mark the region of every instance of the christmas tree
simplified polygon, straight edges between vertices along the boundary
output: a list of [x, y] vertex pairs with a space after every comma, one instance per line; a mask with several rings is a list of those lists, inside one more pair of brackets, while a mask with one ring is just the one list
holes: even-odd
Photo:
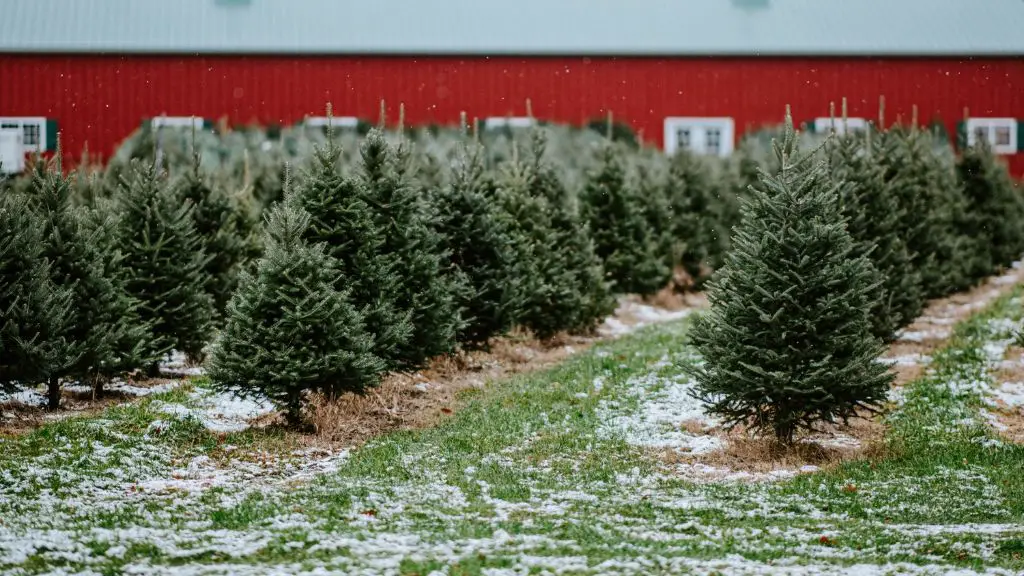
[[[191, 203], [183, 202], [156, 165], [142, 160], [133, 160], [126, 175], [122, 177], [116, 193], [118, 208], [123, 215], [120, 232], [120, 241], [123, 254], [122, 265], [126, 268], [128, 293], [140, 302], [139, 313], [143, 321], [151, 327], [151, 337], [147, 350], [148, 355], [162, 355], [174, 349], [194, 359], [199, 358], [210, 334], [214, 311], [213, 301], [208, 292], [209, 277], [206, 272], [207, 258], [192, 215], [194, 207]], [[154, 363], [149, 366], [149, 373], [155, 375], [158, 367]]]
[[599, 167], [588, 175], [583, 194], [585, 210], [597, 253], [603, 263], [606, 274], [618, 292], [651, 295], [666, 286], [673, 270], [666, 263], [660, 231], [651, 226], [644, 211], [644, 203], [648, 200], [640, 196], [638, 188], [627, 178], [624, 149], [609, 142], [604, 144], [599, 151]]
[[720, 193], [707, 163], [702, 159], [685, 150], [676, 153], [671, 161], [667, 185], [674, 223], [674, 232], [681, 241], [683, 248], [680, 263], [686, 272], [692, 279], [694, 288], [700, 288], [721, 265], [728, 243], [729, 233], [722, 214], [722, 207], [718, 197]]
[[0, 195], [0, 390], [10, 391], [18, 384], [27, 385], [49, 380], [52, 375], [61, 373], [77, 361], [74, 346], [64, 335], [69, 327], [72, 305], [72, 294], [70, 290], [54, 284], [52, 270], [43, 253], [44, 248], [42, 223], [23, 194], [7, 192]]
[[482, 148], [475, 146], [466, 151], [451, 177], [451, 182], [441, 190], [436, 200], [437, 228], [442, 238], [442, 250], [448, 253], [453, 266], [464, 277], [466, 289], [459, 293], [458, 305], [466, 325], [458, 333], [458, 341], [473, 347], [485, 345], [491, 337], [507, 332], [519, 318], [528, 295], [524, 289], [525, 284], [519, 274], [518, 253], [509, 223], [501, 214], [494, 182], [484, 167]]
[[352, 303], [365, 315], [367, 330], [373, 334], [374, 354], [387, 362], [389, 369], [397, 366], [401, 348], [412, 336], [411, 311], [397, 307], [397, 287], [401, 280], [396, 271], [398, 261], [385, 252], [383, 234], [374, 220], [374, 211], [368, 203], [360, 181], [342, 174], [339, 164], [341, 152], [330, 137], [326, 145], [317, 149], [304, 179], [295, 193], [296, 201], [312, 218], [304, 236], [312, 243], [324, 243], [328, 254], [335, 259], [340, 270], [336, 286], [337, 290], [349, 290]]
[[253, 270], [245, 270], [241, 275], [238, 289], [229, 302], [225, 328], [213, 345], [208, 364], [208, 373], [216, 388], [246, 397], [267, 397], [286, 411], [288, 422], [293, 425], [300, 424], [306, 391], [318, 391], [333, 399], [345, 392], [361, 393], [378, 383], [385, 364], [374, 353], [373, 336], [364, 328], [365, 316], [351, 303], [349, 292], [337, 290], [336, 285], [345, 285], [343, 274], [336, 261], [328, 255], [323, 244], [310, 244], [304, 239], [311, 217], [287, 196], [269, 211], [265, 226], [265, 252]]
[[77, 360], [61, 371], [50, 373], [48, 380], [49, 409], [58, 409], [61, 395], [60, 380], [65, 379], [91, 380], [111, 370], [141, 363], [139, 342], [144, 339], [144, 327], [127, 324], [136, 318], [123, 281], [108, 268], [105, 236], [114, 222], [107, 220], [99, 226], [92, 226], [85, 209], [72, 206], [73, 187], [71, 180], [62, 174], [61, 167], [52, 162], [38, 162], [33, 172], [31, 185], [28, 189], [28, 198], [42, 225], [43, 254], [50, 264], [50, 271], [54, 284], [71, 292], [71, 302], [67, 324], [62, 336], [75, 346]]
[[383, 239], [382, 251], [390, 260], [397, 282], [389, 288], [397, 309], [411, 312], [412, 333], [409, 339], [399, 344], [394, 359], [397, 366], [408, 369], [422, 366], [430, 357], [451, 352], [456, 345], [456, 335], [463, 325], [456, 302], [456, 296], [462, 288], [447, 264], [449, 256], [441, 249], [441, 238], [428, 216], [429, 212], [410, 175], [411, 165], [407, 149], [395, 147], [388, 143], [380, 129], [370, 130], [360, 149], [360, 191], [365, 201], [373, 210], [373, 222]]
[[222, 186], [216, 185], [200, 173], [200, 157], [195, 147], [193, 134], [193, 168], [176, 182], [178, 196], [194, 206], [192, 217], [204, 251], [208, 258], [205, 268], [205, 273], [209, 279], [207, 290], [213, 299], [216, 312], [221, 314], [235, 287], [239, 270], [249, 250], [245, 236], [246, 228], [243, 207], [238, 205]]
[[957, 163], [958, 179], [962, 186], [968, 201], [968, 209], [960, 216], [961, 233], [974, 237], [975, 245], [970, 273], [973, 278], [981, 278], [1013, 263], [1024, 253], [1024, 197], [1016, 187], [1005, 166], [996, 158], [987, 142], [983, 140], [977, 144], [966, 148]]
[[832, 179], [840, 185], [839, 196], [842, 214], [847, 221], [847, 229], [854, 241], [853, 256], [866, 257], [871, 261], [878, 276], [878, 283], [870, 316], [874, 335], [885, 342], [891, 341], [898, 329], [914, 320], [924, 307], [920, 277], [911, 262], [910, 254], [900, 234], [900, 222], [904, 217], [891, 181], [886, 181], [884, 165], [877, 160], [869, 130], [864, 136], [853, 133], [832, 137], [828, 145], [828, 156]]
[[645, 155], [637, 160], [635, 169], [637, 194], [640, 198], [646, 223], [657, 243], [657, 251], [664, 267], [672, 273], [681, 258], [684, 246], [681, 238], [676, 235], [675, 224], [671, 205], [664, 182], [664, 175], [659, 166], [651, 156]]
[[908, 129], [896, 126], [881, 134], [878, 158], [885, 168], [885, 177], [899, 205], [901, 217], [900, 234], [907, 246], [913, 266], [919, 272], [925, 296], [929, 298], [938, 297], [969, 286], [971, 282], [969, 270], [973, 250], [968, 238], [961, 236], [956, 225], [956, 217], [966, 209], [966, 200], [957, 182], [954, 167], [936, 153], [933, 140], [929, 135], [913, 127]]
[[691, 332], [692, 343], [705, 359], [701, 365], [687, 367], [696, 380], [698, 396], [706, 402], [711, 413], [721, 416], [728, 427], [744, 424], [757, 431], [773, 433], [780, 442], [791, 443], [798, 430], [811, 429], [819, 422], [847, 421], [860, 408], [870, 409], [882, 402], [892, 378], [883, 364], [876, 361], [884, 346], [872, 336], [869, 315], [873, 290], [871, 264], [865, 257], [854, 257], [855, 243], [845, 228], [837, 194], [823, 162], [811, 164], [812, 156], [798, 154], [791, 116], [787, 108], [783, 141], [773, 144], [781, 169], [777, 175], [762, 174], [762, 185], [751, 191], [751, 198], [744, 206], [742, 224], [738, 227], [724, 265], [707, 287], [711, 309], [697, 318]]

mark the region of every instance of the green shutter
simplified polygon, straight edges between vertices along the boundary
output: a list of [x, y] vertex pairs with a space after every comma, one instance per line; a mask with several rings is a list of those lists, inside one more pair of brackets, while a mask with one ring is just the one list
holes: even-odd
[[45, 131], [46, 137], [46, 151], [51, 152], [56, 151], [58, 140], [58, 125], [56, 120], [47, 118], [46, 121]]
[[965, 120], [961, 120], [957, 123], [956, 132], [956, 149], [961, 150], [966, 149], [968, 145], [967, 124]]
[[1024, 152], [1024, 119], [1017, 119], [1016, 123], [1017, 125], [1017, 152]]
[[202, 124], [202, 129], [205, 130], [212, 130], [214, 126], [214, 124], [213, 120], [204, 118]]

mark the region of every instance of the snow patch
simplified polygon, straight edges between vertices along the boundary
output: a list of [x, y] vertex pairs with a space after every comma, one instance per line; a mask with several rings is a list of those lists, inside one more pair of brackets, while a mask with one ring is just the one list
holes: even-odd
[[[646, 326], [683, 319], [691, 314], [692, 310], [688, 309], [676, 310], [669, 310], [631, 301], [625, 300], [620, 303], [613, 316], [608, 317], [597, 330], [601, 336], [610, 337], [616, 337], [631, 333]], [[628, 323], [622, 319], [634, 320]]]
[[272, 413], [275, 407], [267, 400], [253, 400], [207, 390], [197, 390], [190, 395], [190, 400], [195, 404], [195, 408], [176, 403], [157, 401], [150, 406], [156, 411], [183, 419], [192, 417], [201, 422], [204, 427], [212, 431], [221, 433], [242, 431], [249, 427], [249, 420]]
[[716, 426], [720, 421], [706, 413], [704, 404], [693, 396], [694, 382], [681, 376], [660, 376], [656, 371], [631, 378], [624, 384], [625, 394], [622, 399], [604, 399], [598, 405], [598, 416], [601, 423], [598, 429], [598, 436], [604, 438], [621, 437], [633, 445], [654, 448], [666, 448], [693, 454], [703, 454], [724, 449], [724, 442], [719, 438], [709, 434], [690, 432], [682, 429], [683, 424], [707, 429]]
[[16, 403], [33, 407], [45, 407], [47, 404], [47, 396], [36, 389], [24, 389], [11, 393], [6, 393], [0, 392], [0, 404], [7, 403]]
[[908, 331], [897, 331], [897, 339], [903, 341], [916, 342], [920, 342], [932, 340], [943, 340], [949, 338], [951, 334], [951, 330], [947, 329], [934, 329], [930, 330]]
[[1024, 382], [1006, 382], [1000, 384], [991, 391], [992, 395], [999, 401], [1009, 407], [1014, 408], [1024, 406]]

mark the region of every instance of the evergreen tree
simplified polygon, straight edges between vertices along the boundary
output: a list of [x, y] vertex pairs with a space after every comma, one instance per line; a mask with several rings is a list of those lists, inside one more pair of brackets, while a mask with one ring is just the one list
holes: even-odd
[[447, 265], [448, 255], [441, 249], [441, 237], [428, 217], [429, 213], [411, 178], [411, 164], [408, 149], [392, 147], [379, 129], [370, 130], [360, 149], [360, 190], [366, 202], [373, 210], [374, 223], [383, 239], [382, 252], [392, 260], [392, 268], [398, 281], [391, 289], [397, 309], [411, 312], [412, 333], [409, 339], [399, 344], [394, 360], [400, 368], [415, 368], [424, 364], [429, 358], [454, 351], [456, 335], [463, 325], [456, 301], [457, 294], [463, 289]]
[[680, 151], [671, 160], [667, 186], [675, 225], [674, 233], [682, 240], [683, 251], [679, 262], [692, 279], [694, 288], [700, 288], [721, 265], [727, 248], [728, 232], [722, 214], [722, 207], [717, 197], [720, 193], [705, 161], [687, 151]]
[[192, 216], [204, 251], [208, 257], [204, 272], [209, 279], [207, 290], [212, 297], [217, 315], [222, 313], [236, 285], [239, 270], [249, 249], [245, 235], [245, 216], [242, 210], [222, 186], [216, 185], [200, 173], [200, 157], [193, 142], [194, 149], [192, 170], [185, 173], [176, 184], [179, 196], [193, 205]]
[[72, 302], [71, 290], [54, 285], [52, 270], [43, 253], [44, 248], [42, 224], [24, 195], [9, 192], [0, 195], [0, 390], [10, 391], [18, 384], [27, 385], [49, 380], [52, 375], [61, 373], [77, 360], [74, 347], [64, 335], [69, 325]]
[[339, 167], [340, 151], [331, 137], [325, 146], [317, 149], [305, 178], [296, 192], [296, 201], [312, 218], [304, 236], [312, 243], [324, 243], [328, 254], [336, 260], [340, 273], [335, 287], [339, 290], [349, 290], [352, 303], [364, 314], [367, 328], [373, 335], [374, 354], [385, 361], [389, 370], [397, 366], [401, 348], [412, 336], [411, 311], [397, 306], [397, 288], [401, 280], [396, 271], [397, 261], [384, 251], [385, 238], [374, 220], [374, 211], [368, 203], [360, 181], [343, 175]]
[[762, 185], [753, 191], [725, 264], [707, 288], [711, 309], [697, 318], [691, 333], [692, 343], [705, 359], [702, 365], [687, 368], [697, 381], [697, 395], [730, 426], [743, 423], [760, 432], [771, 432], [782, 442], [791, 443], [798, 430], [811, 429], [818, 422], [846, 421], [859, 408], [871, 408], [883, 401], [892, 377], [877, 359], [884, 347], [872, 334], [868, 316], [873, 292], [871, 265], [865, 257], [854, 257], [855, 243], [845, 229], [835, 186], [830, 183], [824, 162], [811, 165], [812, 156], [798, 154], [792, 121], [787, 109], [784, 140], [773, 145], [782, 168], [777, 175], [762, 174]]
[[555, 167], [544, 158], [546, 139], [540, 129], [532, 132], [532, 142], [529, 159], [521, 162], [517, 154], [504, 171], [499, 194], [504, 210], [513, 225], [521, 255], [527, 262], [533, 280], [529, 300], [524, 310], [523, 323], [543, 340], [563, 331], [586, 332], [594, 328], [602, 318], [613, 311], [615, 303], [585, 222], [579, 212], [578, 204], [559, 178]]
[[[208, 260], [192, 216], [194, 206], [189, 202], [183, 202], [156, 166], [149, 162], [134, 159], [126, 175], [122, 177], [117, 192], [118, 209], [122, 212], [120, 242], [123, 253], [122, 265], [126, 268], [128, 294], [140, 302], [139, 313], [143, 321], [151, 327], [151, 338], [146, 351], [148, 355], [162, 355], [172, 350], [180, 351], [192, 358], [199, 358], [210, 333], [214, 311], [212, 299], [207, 291], [209, 277], [205, 269]], [[148, 367], [150, 375], [156, 374], [157, 366], [155, 362]]]
[[584, 203], [597, 254], [601, 258], [607, 276], [619, 293], [652, 294], [666, 286], [673, 270], [666, 263], [658, 230], [651, 226], [634, 182], [628, 181], [623, 150], [607, 142], [599, 152], [599, 167], [588, 175], [584, 190]]
[[650, 159], [641, 159], [636, 166], [636, 186], [641, 202], [646, 223], [657, 243], [657, 251], [665, 268], [672, 274], [676, 265], [680, 261], [684, 246], [681, 237], [677, 237], [672, 209], [662, 175], [657, 172], [657, 168]]
[[373, 337], [364, 328], [365, 317], [351, 302], [348, 291], [339, 291], [336, 286], [343, 274], [336, 261], [327, 254], [323, 244], [310, 244], [304, 238], [311, 217], [286, 195], [285, 200], [275, 205], [268, 214], [265, 227], [265, 252], [253, 270], [246, 269], [241, 276], [238, 289], [229, 302], [225, 329], [213, 345], [208, 365], [210, 378], [217, 388], [246, 397], [266, 397], [285, 410], [290, 425], [300, 424], [305, 391], [320, 391], [332, 399], [346, 392], [361, 393], [378, 383], [385, 363], [373, 354]]
[[925, 296], [929, 298], [939, 297], [956, 290], [966, 288], [971, 284], [969, 270], [972, 260], [972, 247], [967, 238], [961, 236], [956, 226], [956, 217], [966, 209], [966, 202], [961, 189], [958, 185], [952, 165], [948, 165], [935, 152], [931, 137], [915, 128], [907, 129], [895, 127], [880, 135], [879, 160], [885, 168], [885, 177], [896, 197], [901, 213], [900, 234], [907, 246], [913, 266], [919, 272]]
[[869, 131], [866, 136], [851, 134], [833, 137], [828, 146], [831, 174], [834, 181], [840, 185], [839, 197], [842, 214], [847, 221], [847, 229], [854, 241], [853, 256], [867, 257], [872, 263], [878, 279], [870, 316], [873, 335], [886, 342], [892, 341], [897, 329], [913, 321], [923, 309], [924, 304], [920, 276], [912, 265], [910, 255], [900, 233], [901, 212], [896, 193], [885, 179], [885, 167], [876, 159]]
[[475, 147], [466, 152], [450, 179], [450, 184], [444, 187], [436, 199], [437, 227], [442, 239], [441, 249], [449, 255], [451, 263], [465, 279], [466, 287], [459, 295], [458, 306], [465, 325], [458, 333], [458, 341], [473, 346], [485, 345], [491, 337], [507, 332], [519, 318], [528, 295], [524, 289], [524, 281], [519, 275], [518, 253], [509, 223], [501, 214], [494, 182], [484, 167], [481, 147]]
[[112, 368], [140, 362], [138, 342], [144, 334], [139, 328], [125, 324], [125, 315], [131, 318], [131, 305], [122, 282], [106, 267], [103, 239], [106, 230], [91, 226], [84, 209], [72, 205], [73, 188], [71, 180], [63, 175], [59, 165], [41, 161], [33, 172], [32, 183], [28, 190], [29, 200], [42, 225], [43, 254], [50, 264], [50, 271], [54, 284], [71, 292], [71, 301], [68, 321], [62, 336], [76, 347], [77, 360], [61, 371], [50, 374], [48, 380], [49, 409], [58, 409], [61, 395], [60, 380], [70, 378], [84, 380], [91, 379]]
[[960, 219], [961, 233], [965, 236], [972, 235], [976, 243], [970, 272], [973, 278], [980, 278], [994, 272], [999, 268], [1008, 266], [1020, 258], [1024, 250], [1024, 198], [1013, 182], [1004, 164], [1000, 163], [986, 142], [982, 141], [977, 145], [966, 148], [957, 163], [958, 180], [963, 187], [969, 206]]

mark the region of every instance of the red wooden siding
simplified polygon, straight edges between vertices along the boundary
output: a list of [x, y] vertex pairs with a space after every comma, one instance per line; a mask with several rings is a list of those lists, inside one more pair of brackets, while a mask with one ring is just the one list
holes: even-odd
[[[306, 114], [321, 115], [326, 101], [333, 102], [335, 114], [376, 118], [381, 97], [387, 101], [390, 117], [395, 119], [398, 102], [405, 102], [408, 123], [454, 123], [463, 109], [471, 116], [524, 115], [524, 101], [530, 97], [536, 117], [576, 123], [612, 110], [616, 118], [644, 131], [645, 138], [661, 144], [664, 116], [732, 116], [739, 135], [751, 126], [779, 121], [786, 103], [792, 104], [797, 122], [828, 114], [829, 102], [848, 97], [851, 116], [877, 117], [878, 96], [886, 96], [888, 120], [900, 115], [908, 121], [913, 104], [921, 109], [921, 123], [938, 115], [952, 135], [966, 106], [974, 116], [1024, 117], [1024, 58], [965, 59], [791, 58], [659, 58], [567, 57], [528, 58], [440, 57], [94, 56], [0, 55], [0, 116], [47, 116], [58, 120], [67, 153], [76, 157], [86, 140], [92, 152], [106, 155], [145, 118], [161, 114], [218, 118], [226, 114], [232, 123], [292, 123]], [[1024, 175], [1024, 154], [1010, 157], [1014, 174]]]

